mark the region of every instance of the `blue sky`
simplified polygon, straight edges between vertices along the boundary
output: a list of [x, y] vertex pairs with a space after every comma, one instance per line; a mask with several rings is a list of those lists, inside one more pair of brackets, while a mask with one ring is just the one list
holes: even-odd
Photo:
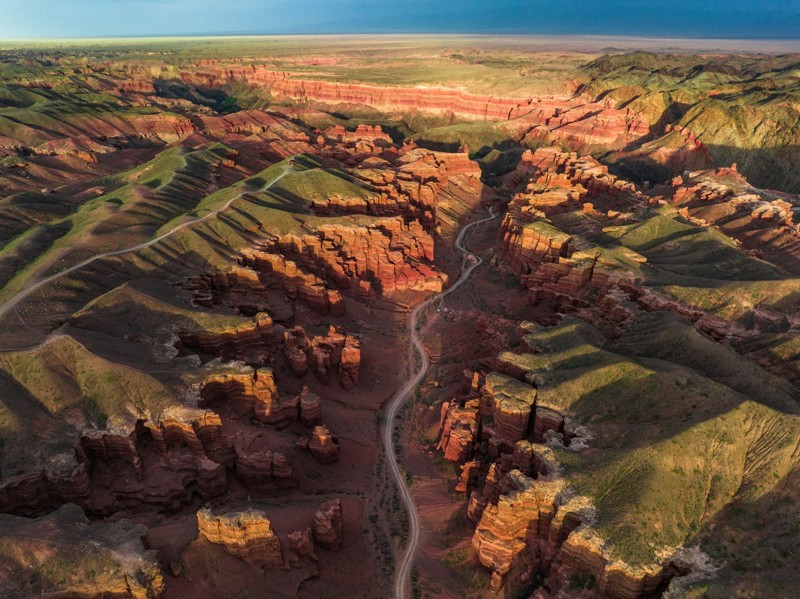
[[632, 35], [678, 37], [800, 38], [800, 0], [457, 0], [217, 0], [0, 0], [0, 38], [98, 37], [102, 36], [279, 33], [379, 33], [384, 32]]

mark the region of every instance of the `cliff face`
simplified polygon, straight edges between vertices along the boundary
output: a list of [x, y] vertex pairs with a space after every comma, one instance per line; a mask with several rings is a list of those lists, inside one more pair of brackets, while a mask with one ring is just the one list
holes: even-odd
[[[172, 408], [156, 420], [134, 419], [118, 423], [106, 430], [88, 429], [81, 434], [73, 452], [53, 456], [44, 469], [9, 478], [0, 487], [0, 504], [3, 512], [31, 515], [71, 502], [78, 504], [90, 515], [108, 515], [121, 510], [144, 505], [156, 509], [173, 509], [190, 500], [193, 488], [202, 498], [210, 498], [225, 492], [228, 487], [224, 465], [215, 461], [224, 450], [219, 416], [212, 412], [188, 408]], [[146, 460], [149, 468], [143, 468]]]
[[267, 368], [261, 368], [256, 370], [248, 369], [240, 373], [234, 372], [212, 375], [205, 382], [201, 392], [201, 405], [205, 406], [222, 401], [244, 414], [252, 414], [254, 418], [262, 422], [275, 425], [299, 419], [299, 398], [280, 399], [272, 370]]
[[631, 141], [649, 133], [649, 125], [635, 113], [627, 109], [617, 109], [611, 101], [593, 102], [583, 97], [558, 97], [546, 96], [521, 98], [478, 95], [456, 89], [441, 87], [390, 87], [366, 84], [307, 79], [297, 73], [272, 71], [259, 66], [226, 68], [220, 67], [181, 71], [180, 76], [183, 81], [203, 87], [217, 86], [221, 82], [245, 81], [255, 86], [268, 88], [274, 96], [302, 103], [315, 103], [334, 106], [341, 105], [369, 107], [389, 114], [419, 112], [440, 115], [451, 115], [462, 120], [506, 122], [514, 134], [526, 140], [546, 139], [557, 143], [564, 142], [585, 150], [601, 147], [607, 148], [621, 148]]
[[484, 509], [476, 527], [472, 542], [482, 564], [492, 572], [492, 588], [507, 597], [504, 591], [524, 586], [536, 570], [548, 572], [547, 585], [550, 589], [567, 589], [575, 585], [575, 580], [593, 580], [590, 596], [618, 599], [635, 599], [653, 592], [678, 572], [670, 561], [645, 567], [633, 567], [608, 555], [603, 541], [591, 527], [593, 509], [588, 499], [565, 492], [565, 481], [557, 476], [539, 476], [536, 480], [524, 475], [517, 470], [510, 470], [501, 481], [502, 493]]
[[272, 318], [266, 313], [257, 313], [252, 320], [230, 327], [221, 327], [214, 330], [186, 332], [181, 334], [181, 344], [200, 351], [206, 354], [219, 356], [231, 360], [244, 360], [251, 363], [263, 363], [268, 355], [268, 344], [273, 340], [275, 335]]
[[215, 515], [208, 509], [197, 511], [197, 519], [199, 534], [211, 543], [223, 545], [229, 553], [251, 563], [275, 567], [282, 567], [284, 563], [280, 541], [273, 529], [270, 521], [264, 512], [254, 509]]
[[460, 406], [457, 400], [442, 403], [439, 430], [440, 439], [437, 449], [441, 449], [446, 460], [462, 463], [468, 460], [472, 455], [473, 449], [480, 427], [480, 418], [479, 403], [474, 400], [466, 402], [464, 406]]
[[211, 87], [222, 82], [245, 81], [253, 85], [268, 87], [274, 95], [303, 102], [316, 102], [327, 104], [367, 105], [385, 112], [400, 112], [414, 110], [425, 112], [453, 113], [462, 118], [478, 120], [507, 120], [525, 115], [538, 107], [533, 100], [504, 99], [495, 97], [473, 95], [459, 90], [431, 87], [424, 88], [425, 94], [420, 92], [423, 88], [411, 87], [383, 87], [374, 85], [303, 79], [290, 72], [275, 71], [256, 66], [240, 68], [211, 67], [201, 70], [183, 71], [179, 74], [183, 80], [198, 86]]
[[379, 218], [365, 226], [321, 225], [314, 234], [301, 236], [291, 235], [279, 237], [277, 245], [281, 253], [321, 277], [330, 278], [339, 289], [354, 288], [364, 279], [383, 294], [396, 290], [417, 290], [438, 291], [442, 289], [443, 275], [433, 269], [433, 238], [418, 221], [405, 222], [401, 217], [389, 218]]
[[330, 313], [335, 316], [342, 316], [345, 312], [345, 306], [339, 290], [329, 289], [323, 279], [309, 272], [304, 271], [296, 262], [283, 256], [254, 248], [244, 250], [240, 258], [241, 264], [253, 268], [267, 278], [272, 277], [277, 278], [288, 298], [299, 300], [321, 314], [326, 314]]

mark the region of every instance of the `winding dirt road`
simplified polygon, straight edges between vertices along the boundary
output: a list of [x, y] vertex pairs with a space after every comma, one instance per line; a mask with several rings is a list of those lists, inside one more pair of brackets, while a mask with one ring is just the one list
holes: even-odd
[[[172, 228], [168, 231], [148, 241], [130, 247], [104, 252], [96, 255], [70, 267], [46, 277], [26, 286], [3, 303], [0, 307], [0, 319], [13, 309], [22, 324], [27, 327], [22, 317], [16, 310], [17, 305], [32, 293], [45, 285], [101, 259], [137, 251], [151, 246], [169, 237], [175, 233], [186, 228], [202, 222], [226, 210], [246, 193], [252, 193], [260, 191], [266, 191], [284, 177], [294, 171], [291, 167], [285, 166], [281, 174], [260, 190], [244, 189], [220, 207], [203, 216], [186, 221]], [[29, 347], [0, 349], [0, 351], [19, 351]]]
[[411, 494], [400, 468], [392, 437], [396, 416], [400, 410], [425, 376], [430, 366], [430, 362], [417, 330], [418, 317], [431, 305], [457, 290], [471, 275], [474, 270], [483, 262], [482, 258], [468, 251], [463, 245], [466, 234], [482, 223], [495, 219], [496, 215], [490, 207], [488, 217], [473, 222], [463, 227], [456, 238], [455, 245], [464, 255], [461, 277], [446, 290], [429, 298], [414, 308], [409, 317], [408, 324], [411, 346], [411, 359], [415, 360], [417, 355], [421, 357], [421, 363], [416, 372], [406, 384], [389, 402], [385, 427], [383, 433], [383, 443], [386, 450], [388, 464], [396, 482], [409, 519], [409, 534], [406, 549], [395, 570], [394, 591], [394, 599], [406, 599], [411, 596], [410, 576], [420, 539], [419, 517]]

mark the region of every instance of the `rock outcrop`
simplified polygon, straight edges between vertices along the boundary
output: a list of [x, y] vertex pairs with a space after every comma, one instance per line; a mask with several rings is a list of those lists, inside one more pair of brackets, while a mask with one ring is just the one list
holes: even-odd
[[338, 460], [339, 452], [339, 448], [338, 439], [330, 431], [326, 425], [314, 426], [313, 434], [307, 444], [308, 449], [317, 461], [323, 464], [329, 464]]
[[493, 429], [498, 437], [513, 443], [525, 437], [528, 433], [530, 420], [537, 394], [534, 388], [508, 376], [493, 372], [487, 375], [485, 381], [480, 398], [480, 410], [482, 417], [493, 417]]
[[280, 282], [283, 290], [289, 298], [300, 300], [320, 314], [331, 314], [335, 316], [341, 316], [345, 314], [345, 306], [339, 290], [329, 289], [324, 280], [312, 273], [306, 271], [295, 262], [279, 254], [272, 253], [266, 249], [248, 248], [241, 253], [239, 260], [241, 264], [257, 271], [266, 279], [275, 278]]
[[210, 375], [204, 383], [200, 393], [200, 405], [204, 407], [213, 405], [218, 402], [222, 403], [242, 414], [252, 414], [255, 419], [265, 423], [275, 425], [299, 419], [300, 402], [299, 397], [280, 398], [272, 370], [268, 368], [251, 369], [246, 368], [236, 372], [222, 372]]
[[303, 328], [299, 326], [284, 332], [284, 353], [291, 369], [295, 376], [302, 377], [311, 369], [321, 382], [328, 383], [332, 373], [337, 375], [343, 388], [350, 389], [358, 382], [361, 360], [360, 341], [354, 337], [338, 331], [331, 326], [327, 334], [309, 338]]
[[445, 458], [450, 461], [461, 463], [471, 458], [473, 449], [480, 427], [479, 401], [471, 400], [461, 407], [457, 401], [444, 402], [441, 409], [440, 426], [440, 439], [437, 449], [442, 450]]
[[308, 387], [304, 386], [299, 397], [300, 411], [300, 418], [304, 425], [309, 426], [315, 425], [319, 420], [321, 416], [321, 405], [319, 396], [310, 391]]
[[499, 482], [504, 489], [495, 502], [490, 502], [482, 512], [472, 542], [482, 564], [492, 572], [492, 588], [497, 591], [505, 585], [519, 586], [536, 567], [546, 571], [558, 555], [562, 544], [588, 516], [589, 506], [584, 498], [569, 498], [563, 492], [565, 484], [563, 479], [557, 478], [534, 480], [513, 469]]
[[293, 551], [300, 557], [309, 557], [316, 562], [318, 558], [315, 552], [313, 541], [313, 535], [311, 527], [306, 527], [305, 529], [293, 531], [287, 535], [289, 549]]
[[315, 514], [313, 526], [313, 533], [315, 542], [322, 547], [331, 550], [336, 550], [340, 548], [342, 543], [343, 529], [343, 521], [341, 500], [337, 498], [323, 502], [319, 507]]
[[398, 290], [441, 291], [444, 280], [443, 275], [433, 268], [433, 238], [417, 220], [406, 222], [402, 217], [381, 217], [362, 225], [327, 224], [317, 227], [314, 233], [302, 235], [291, 234], [279, 237], [276, 249], [288, 259], [321, 278], [330, 280], [341, 290], [356, 289], [360, 280], [369, 280], [380, 294]]
[[203, 509], [197, 512], [197, 519], [199, 534], [211, 543], [223, 545], [229, 553], [250, 563], [281, 568], [284, 564], [280, 541], [272, 527], [270, 520], [263, 511], [252, 509], [215, 515], [208, 509]]
[[233, 442], [235, 454], [235, 470], [237, 478], [243, 482], [248, 488], [255, 490], [264, 490], [276, 487], [280, 488], [295, 487], [297, 483], [292, 468], [283, 452], [271, 449], [266, 446], [264, 436], [258, 430], [251, 433], [237, 435]]
[[229, 360], [243, 360], [252, 364], [263, 364], [268, 358], [267, 344], [273, 339], [273, 320], [267, 313], [257, 313], [250, 322], [245, 322], [233, 327], [227, 327], [209, 331], [185, 332], [181, 334], [181, 343], [188, 347], [194, 348], [203, 353], [225, 358]]

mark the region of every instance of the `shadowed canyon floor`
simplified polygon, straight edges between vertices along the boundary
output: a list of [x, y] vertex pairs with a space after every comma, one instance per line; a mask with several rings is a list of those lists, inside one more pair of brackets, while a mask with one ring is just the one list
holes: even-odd
[[492, 38], [377, 38], [176, 40], [0, 47], [0, 589], [4, 597], [490, 597], [538, 599], [795, 597], [798, 578], [800, 433], [800, 203], [798, 55], [565, 51]]

